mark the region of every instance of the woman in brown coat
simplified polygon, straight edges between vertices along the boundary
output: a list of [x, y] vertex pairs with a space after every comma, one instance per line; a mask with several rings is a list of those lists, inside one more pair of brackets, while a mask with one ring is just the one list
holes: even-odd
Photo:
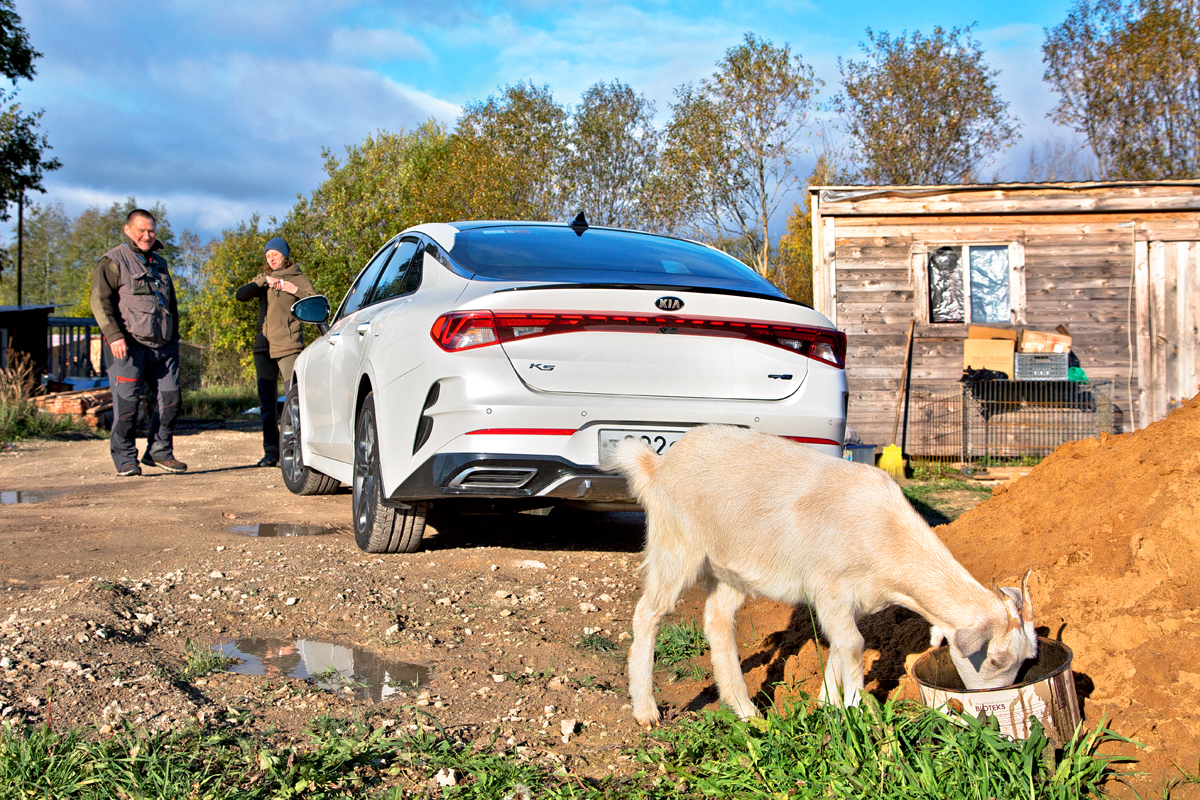
[[315, 294], [311, 282], [289, 258], [289, 247], [284, 239], [276, 236], [265, 245], [266, 268], [251, 281], [237, 290], [235, 296], [237, 300], [246, 302], [258, 298], [258, 326], [253, 350], [262, 423], [264, 456], [256, 465], [262, 467], [274, 467], [278, 464], [280, 450], [277, 405], [278, 382], [282, 376], [284, 393], [289, 389], [295, 360], [305, 346], [300, 322], [291, 313], [291, 307], [299, 299]]

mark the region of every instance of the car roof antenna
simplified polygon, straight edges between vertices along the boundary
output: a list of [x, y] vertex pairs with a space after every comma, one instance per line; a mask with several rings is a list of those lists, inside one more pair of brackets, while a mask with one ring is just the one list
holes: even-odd
[[588, 229], [589, 226], [584, 213], [582, 209], [569, 225], [579, 237], [583, 235], [584, 231]]

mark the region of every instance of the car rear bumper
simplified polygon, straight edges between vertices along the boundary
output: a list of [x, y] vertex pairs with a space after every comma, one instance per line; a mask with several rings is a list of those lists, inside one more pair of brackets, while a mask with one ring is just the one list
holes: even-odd
[[388, 499], [397, 502], [454, 498], [523, 499], [537, 498], [558, 502], [571, 502], [633, 507], [636, 503], [629, 494], [623, 477], [593, 467], [580, 465], [557, 456], [471, 453], [438, 453], [427, 460], [410, 475]]

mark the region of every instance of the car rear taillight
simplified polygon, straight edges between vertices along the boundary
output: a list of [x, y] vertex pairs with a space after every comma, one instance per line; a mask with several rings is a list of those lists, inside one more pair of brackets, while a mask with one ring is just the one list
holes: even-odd
[[733, 319], [602, 313], [563, 313], [532, 311], [465, 311], [448, 313], [438, 318], [430, 331], [433, 338], [443, 350], [458, 351], [503, 342], [578, 331], [594, 331], [704, 336], [745, 339], [793, 351], [815, 360], [840, 368], [845, 364], [846, 340], [843, 332], [822, 328]]
[[474, 311], [472, 312], [454, 312], [442, 315], [434, 323], [430, 332], [433, 339], [443, 350], [454, 352], [477, 348], [498, 343], [499, 339], [493, 315], [490, 311]]

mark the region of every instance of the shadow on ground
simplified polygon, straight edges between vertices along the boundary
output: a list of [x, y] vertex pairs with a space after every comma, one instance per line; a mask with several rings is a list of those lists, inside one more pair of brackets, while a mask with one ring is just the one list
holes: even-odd
[[645, 522], [642, 512], [594, 512], [561, 507], [544, 516], [522, 513], [471, 514], [439, 511], [436, 506], [431, 513], [422, 550], [430, 551], [479, 547], [501, 547], [551, 551], [641, 552]]

